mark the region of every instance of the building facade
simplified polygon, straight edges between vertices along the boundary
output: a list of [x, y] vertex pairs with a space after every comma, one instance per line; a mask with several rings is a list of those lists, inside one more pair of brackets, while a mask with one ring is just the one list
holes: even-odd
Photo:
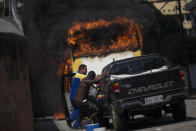
[[[147, 0], [145, 1], [152, 2], [156, 9], [157, 9], [164, 15], [168, 15], [177, 16], [178, 18], [179, 13], [178, 4], [178, 0]], [[186, 10], [185, 6], [192, 1], [190, 0], [180, 0], [181, 5], [181, 9], [183, 17], [183, 26], [187, 33], [190, 34], [190, 33], [192, 29], [192, 27], [191, 14], [189, 10]]]

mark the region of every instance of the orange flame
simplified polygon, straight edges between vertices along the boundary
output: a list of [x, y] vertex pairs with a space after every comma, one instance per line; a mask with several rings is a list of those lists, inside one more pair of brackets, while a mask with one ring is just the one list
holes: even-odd
[[55, 118], [56, 120], [60, 120], [65, 119], [65, 117], [64, 113], [58, 112], [60, 113], [54, 113]]
[[67, 58], [65, 62], [61, 62], [59, 65], [59, 70], [58, 68], [57, 74], [59, 77], [63, 75], [63, 74], [67, 74], [72, 72], [72, 63], [71, 58], [68, 58], [68, 60]]
[[[63, 74], [68, 74], [72, 72], [72, 63], [71, 58], [67, 58], [65, 62], [61, 62], [59, 65], [59, 70], [57, 71], [57, 75], [58, 75], [60, 79]], [[71, 90], [70, 83], [71, 85], [70, 80], [70, 79], [69, 77], [65, 77], [64, 82], [65, 93], [69, 92]], [[64, 113], [61, 113], [63, 112], [59, 110], [59, 111], [58, 113], [54, 113], [54, 116], [56, 120], [61, 120], [66, 118], [64, 117], [66, 117]]]
[[64, 74], [67, 74], [71, 72], [72, 66], [72, 62], [70, 57], [69, 59], [67, 59], [64, 70]]
[[[63, 74], [67, 74], [72, 73], [72, 63], [71, 58], [69, 58], [65, 60], [67, 61], [65, 62], [63, 62], [59, 64], [59, 68], [57, 72], [58, 77], [59, 77], [60, 79]], [[71, 90], [70, 79], [69, 77], [65, 77], [64, 84], [65, 89], [65, 93], [69, 92]]]
[[[140, 25], [134, 22], [133, 21], [123, 17], [118, 17], [112, 21], [108, 21], [101, 19], [97, 21], [89, 22], [75, 22], [73, 26], [69, 29], [68, 34], [68, 43], [71, 45], [76, 46], [76, 44], [78, 48], [77, 49], [79, 50], [74, 50], [74, 56], [92, 55], [97, 54], [95, 55], [100, 55], [104, 53], [108, 53], [117, 51], [121, 50], [125, 51], [128, 50], [132, 50], [140, 47], [141, 49], [142, 47], [143, 40], [142, 38], [142, 34], [141, 29], [142, 31], [142, 25]], [[111, 24], [128, 25], [126, 29], [118, 34], [116, 40], [110, 39], [111, 44], [109, 46], [105, 46], [107, 45], [103, 43], [100, 43], [101, 47], [92, 47], [91, 44], [93, 44], [83, 39], [85, 39], [85, 35], [82, 31], [83, 30], [88, 30], [95, 29], [99, 27], [109, 27]], [[81, 31], [79, 34], [75, 35], [76, 32], [80, 31]]]

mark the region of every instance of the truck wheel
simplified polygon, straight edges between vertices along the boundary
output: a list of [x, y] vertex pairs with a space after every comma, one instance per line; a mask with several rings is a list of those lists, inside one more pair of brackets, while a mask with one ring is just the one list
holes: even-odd
[[160, 119], [162, 116], [162, 110], [158, 109], [156, 111], [155, 109], [152, 115], [152, 118], [155, 119]]
[[111, 111], [112, 119], [113, 123], [114, 131], [126, 131], [127, 129], [126, 125], [124, 121], [124, 118], [117, 113], [113, 105], [111, 105]]
[[178, 103], [174, 105], [173, 106], [173, 110], [172, 115], [173, 113], [173, 118], [177, 121], [181, 121], [185, 120], [186, 116], [186, 111], [185, 102], [183, 101]]

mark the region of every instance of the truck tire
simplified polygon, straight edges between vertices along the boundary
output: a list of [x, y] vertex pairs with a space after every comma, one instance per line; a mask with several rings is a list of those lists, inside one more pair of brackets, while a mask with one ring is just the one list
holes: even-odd
[[172, 115], [173, 113], [173, 118], [177, 121], [181, 121], [185, 120], [186, 116], [186, 109], [184, 100], [174, 105], [173, 106], [173, 110]]
[[123, 117], [119, 115], [116, 111], [116, 110], [112, 104], [111, 106], [111, 111], [112, 119], [113, 123], [114, 131], [127, 131], [127, 128]]
[[158, 119], [162, 118], [162, 110], [158, 109], [156, 111], [155, 109], [152, 115], [153, 120], [154, 119]]

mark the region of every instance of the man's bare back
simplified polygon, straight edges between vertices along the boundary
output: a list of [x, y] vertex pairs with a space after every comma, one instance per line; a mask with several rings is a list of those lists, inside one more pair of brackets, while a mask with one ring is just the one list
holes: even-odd
[[88, 97], [90, 86], [92, 84], [98, 83], [99, 81], [105, 77], [105, 75], [99, 75], [101, 76], [96, 76], [96, 78], [92, 80], [92, 79], [87, 76], [87, 77], [82, 80], [80, 84], [74, 97], [74, 102], [80, 103], [81, 102], [85, 99], [89, 98]]

